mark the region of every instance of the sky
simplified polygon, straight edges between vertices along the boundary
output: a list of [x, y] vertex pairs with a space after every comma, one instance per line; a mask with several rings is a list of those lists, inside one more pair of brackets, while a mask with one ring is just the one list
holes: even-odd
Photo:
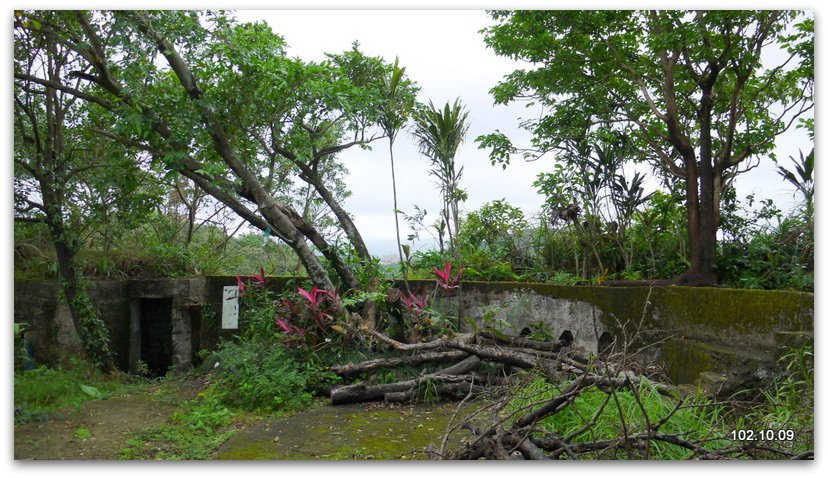
[[[397, 56], [411, 79], [421, 86], [419, 100], [440, 106], [459, 97], [469, 111], [470, 126], [466, 142], [459, 150], [456, 161], [465, 168], [460, 184], [469, 193], [463, 209], [472, 211], [493, 200], [504, 199], [530, 217], [538, 212], [544, 199], [532, 185], [538, 173], [552, 170], [554, 156], [546, 156], [529, 164], [516, 157], [506, 169], [490, 164], [487, 150], [477, 148], [474, 138], [499, 128], [517, 145], [527, 145], [530, 135], [518, 127], [519, 119], [538, 113], [522, 104], [494, 105], [489, 90], [508, 73], [527, 64], [500, 57], [485, 46], [481, 29], [494, 24], [483, 10], [337, 10], [237, 10], [236, 15], [240, 21], [265, 21], [288, 42], [288, 55], [308, 60], [323, 60], [325, 52], [336, 53], [349, 49], [353, 41], [358, 40], [363, 52], [392, 62]], [[396, 253], [391, 176], [387, 139], [374, 142], [372, 152], [353, 148], [339, 156], [350, 172], [346, 182], [353, 195], [345, 201], [372, 254], [379, 257]], [[411, 215], [415, 204], [428, 211], [427, 224], [433, 223], [439, 210], [440, 196], [433, 178], [429, 176], [427, 160], [419, 155], [410, 131], [401, 134], [394, 147], [399, 209]], [[793, 188], [785, 186], [770, 160], [765, 158], [758, 167], [737, 179], [737, 192], [741, 198], [753, 192], [758, 199], [769, 198], [786, 210], [794, 204]], [[789, 165], [788, 156], [798, 155], [798, 149], [811, 150], [806, 136], [799, 131], [778, 141], [777, 154], [782, 165]], [[403, 221], [401, 234], [404, 240], [409, 231]], [[433, 247], [428, 241], [414, 247]]]

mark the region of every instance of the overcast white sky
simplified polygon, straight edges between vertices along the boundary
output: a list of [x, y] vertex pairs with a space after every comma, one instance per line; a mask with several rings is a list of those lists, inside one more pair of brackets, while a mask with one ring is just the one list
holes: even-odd
[[[488, 91], [509, 72], [525, 65], [498, 56], [485, 46], [480, 30], [493, 23], [483, 10], [387, 10], [383, 11], [347, 10], [239, 10], [236, 17], [243, 21], [266, 20], [274, 31], [284, 36], [289, 46], [289, 54], [308, 60], [322, 60], [324, 52], [338, 52], [348, 49], [354, 40], [360, 41], [362, 52], [391, 61], [398, 56], [408, 75], [421, 86], [420, 101], [432, 100], [438, 106], [459, 96], [469, 110], [470, 126], [467, 141], [458, 152], [457, 161], [466, 168], [460, 185], [468, 191], [469, 199], [463, 206], [469, 212], [487, 202], [503, 198], [529, 215], [536, 214], [544, 201], [532, 186], [538, 172], [551, 170], [554, 158], [549, 156], [528, 164], [516, 158], [506, 170], [490, 164], [486, 150], [478, 150], [473, 138], [500, 129], [519, 145], [528, 143], [529, 135], [518, 127], [518, 118], [533, 113], [522, 105], [494, 106]], [[396, 252], [389, 162], [387, 141], [374, 142], [373, 151], [353, 150], [339, 156], [350, 172], [347, 182], [353, 195], [346, 203], [373, 254], [383, 256]], [[395, 144], [399, 209], [412, 214], [414, 204], [426, 209], [432, 223], [439, 208], [439, 193], [427, 171], [427, 161], [419, 155], [410, 134], [403, 133]], [[793, 204], [792, 188], [786, 187], [775, 172], [773, 163], [765, 158], [759, 167], [737, 179], [737, 191], [741, 197], [754, 192], [758, 198], [770, 198], [786, 208]], [[795, 134], [779, 142], [778, 156], [782, 159], [798, 154], [798, 149], [811, 149], [804, 134]], [[409, 231], [403, 222], [403, 240]]]

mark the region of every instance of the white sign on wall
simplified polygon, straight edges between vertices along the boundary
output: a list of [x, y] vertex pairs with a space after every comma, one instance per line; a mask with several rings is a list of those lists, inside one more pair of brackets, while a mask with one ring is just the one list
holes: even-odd
[[239, 286], [225, 286], [223, 289], [222, 324], [222, 329], [238, 329], [239, 304], [238, 300], [239, 294]]

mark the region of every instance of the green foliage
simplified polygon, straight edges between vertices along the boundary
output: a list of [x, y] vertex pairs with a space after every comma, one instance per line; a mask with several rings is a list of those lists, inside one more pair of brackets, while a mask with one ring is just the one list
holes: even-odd
[[19, 323], [15, 322], [13, 325], [14, 351], [14, 371], [17, 372], [22, 370], [26, 365], [27, 361], [31, 360], [27, 347], [27, 341], [25, 334], [29, 326], [27, 323]]
[[254, 285], [248, 282], [240, 297], [239, 326], [242, 340], [256, 342], [274, 342], [280, 335], [276, 325], [277, 305], [273, 294], [265, 287]]
[[119, 381], [108, 378], [91, 365], [80, 361], [74, 361], [71, 366], [65, 369], [57, 369], [42, 367], [15, 373], [14, 378], [14, 393], [15, 423], [22, 423], [35, 419], [42, 419], [59, 410], [67, 408], [77, 408], [89, 400], [105, 398], [115, 393], [126, 389], [127, 385]]
[[92, 361], [99, 365], [110, 366], [112, 359], [112, 352], [110, 348], [110, 332], [101, 318], [97, 309], [93, 306], [84, 282], [79, 281], [76, 286], [75, 296], [70, 305], [76, 314], [77, 330], [82, 347]]
[[504, 198], [482, 205], [478, 211], [470, 212], [464, 219], [458, 237], [460, 262], [466, 266], [465, 274], [469, 280], [518, 280], [518, 275], [513, 272], [513, 265], [520, 265], [526, 258], [522, 256], [523, 237], [526, 233], [529, 225], [520, 209], [507, 203]]
[[[582, 391], [569, 406], [542, 420], [538, 425], [559, 436], [568, 437], [572, 435], [572, 443], [617, 439], [626, 435], [632, 435], [646, 432], [648, 425], [657, 423], [669, 415], [675, 406], [675, 401], [660, 394], [654, 384], [643, 379], [634, 391], [625, 389], [611, 391], [592, 386]], [[671, 416], [659, 430], [664, 433], [674, 434], [691, 441], [709, 439], [726, 435], [728, 429], [721, 419], [722, 406], [698, 400], [696, 405], [681, 409]], [[540, 379], [535, 379], [522, 388], [507, 406], [506, 412], [522, 415], [538, 407], [537, 402], [555, 397], [568, 386], [567, 382], [555, 385]], [[608, 450], [590, 455], [591, 459], [641, 459], [648, 453], [648, 459], [683, 459], [693, 453], [685, 448], [665, 442], [651, 441], [649, 450]], [[721, 448], [730, 444], [727, 440], [706, 441], [706, 448], [711, 449]]]
[[[465, 191], [459, 188], [459, 181], [462, 177], [463, 167], [456, 167], [455, 158], [458, 149], [465, 139], [469, 127], [468, 114], [458, 97], [452, 105], [447, 102], [441, 110], [431, 102], [418, 108], [414, 115], [415, 124], [413, 134], [422, 155], [429, 159], [431, 168], [428, 172], [435, 177], [441, 192], [443, 208], [441, 218], [447, 225], [450, 242], [456, 238], [451, 237], [458, 234], [460, 225], [459, 204], [467, 199]], [[450, 244], [451, 249], [455, 244]]]
[[[302, 276], [304, 272], [295, 253], [283, 244], [278, 244], [270, 240], [264, 243], [262, 234], [245, 233], [229, 238], [223, 228], [207, 225], [199, 226], [188, 243], [186, 239], [187, 223], [174, 216], [157, 212], [150, 215], [147, 222], [124, 234], [123, 238], [115, 242], [106, 250], [102, 249], [100, 242], [91, 240], [84, 243], [76, 258], [76, 265], [86, 278], [98, 279], [174, 277], [189, 277], [203, 275], [232, 275], [245, 273], [263, 266], [272, 275]], [[14, 223], [15, 251], [14, 271], [16, 280], [34, 280], [53, 279], [57, 277], [57, 262], [46, 229], [39, 224]]]
[[[717, 262], [721, 282], [732, 287], [760, 289], [783, 289], [807, 291], [814, 291], [814, 246], [813, 223], [800, 211], [785, 217], [770, 199], [762, 202], [762, 207], [752, 212], [746, 211], [741, 214], [737, 211], [731, 211], [727, 217], [726, 231], [731, 231], [728, 241], [724, 241], [721, 246], [722, 252]], [[753, 197], [748, 196], [748, 207], [753, 206]]]
[[129, 439], [125, 448], [121, 450], [120, 459], [132, 460], [141, 459], [174, 460], [202, 460], [209, 459], [218, 447], [234, 433], [231, 427], [234, 421], [242, 417], [238, 412], [234, 412], [214, 398], [202, 396], [182, 404], [169, 423], [142, 432], [135, 437]]
[[794, 430], [794, 440], [772, 443], [777, 447], [795, 454], [814, 449], [815, 428], [814, 413], [815, 408], [814, 355], [813, 343], [803, 345], [787, 348], [779, 360], [779, 369], [771, 384], [762, 389], [763, 402], [746, 414], [739, 414], [735, 429], [760, 429], [777, 431], [784, 430]]
[[[597, 216], [602, 190], [625, 163], [648, 161], [669, 185], [700, 187], [701, 197], [685, 202], [686, 221], [697, 221], [690, 230], [698, 231], [688, 245], [693, 268], [705, 282], [714, 281], [713, 261], [717, 229], [716, 204], [727, 191], [730, 178], [742, 171], [738, 166], [749, 158], [772, 152], [777, 137], [799, 118], [806, 125], [813, 106], [813, 22], [800, 11], [656, 11], [626, 10], [490, 11], [495, 24], [485, 29], [485, 42], [498, 55], [525, 62], [528, 66], [510, 73], [490, 91], [496, 103], [503, 104], [529, 99], [543, 108], [543, 116], [521, 122], [521, 126], [532, 134], [531, 144], [520, 149], [499, 131], [476, 139], [481, 147], [490, 149], [491, 162], [507, 165], [514, 154], [522, 152], [525, 158], [536, 159], [552, 151], [567, 167], [540, 180], [547, 196], [554, 197], [553, 208], [580, 198], [584, 212]], [[636, 205], [644, 199], [635, 176], [610, 187], [616, 215], [616, 234], [620, 239]], [[582, 276], [604, 275], [603, 269], [614, 269], [602, 260], [600, 237], [594, 237], [591, 219], [586, 236], [598, 267], [597, 275], [585, 262], [593, 259], [584, 254]], [[771, 58], [762, 49], [781, 43], [789, 54]], [[619, 241], [625, 268], [633, 267], [634, 255]], [[698, 173], [685, 165], [699, 163]], [[780, 171], [788, 181], [793, 176]]]
[[[280, 411], [306, 406], [311, 402], [313, 389], [335, 379], [334, 375], [311, 357], [294, 355], [283, 346], [251, 341], [244, 341], [240, 343], [223, 342], [214, 356], [217, 366], [210, 394], [225, 405], [243, 410], [258, 411]], [[294, 351], [297, 355], [302, 352]]]

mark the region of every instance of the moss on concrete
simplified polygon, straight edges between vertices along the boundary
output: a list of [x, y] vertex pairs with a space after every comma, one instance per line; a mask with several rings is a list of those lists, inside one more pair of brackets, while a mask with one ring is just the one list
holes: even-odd
[[237, 460], [342, 460], [366, 459], [387, 460], [427, 458], [422, 452], [431, 442], [438, 445], [456, 408], [457, 403], [445, 403], [434, 405], [401, 405], [390, 407], [385, 405], [369, 406], [358, 405], [334, 406], [327, 405], [313, 408], [284, 419], [266, 420], [228, 440], [218, 452], [216, 459]]

